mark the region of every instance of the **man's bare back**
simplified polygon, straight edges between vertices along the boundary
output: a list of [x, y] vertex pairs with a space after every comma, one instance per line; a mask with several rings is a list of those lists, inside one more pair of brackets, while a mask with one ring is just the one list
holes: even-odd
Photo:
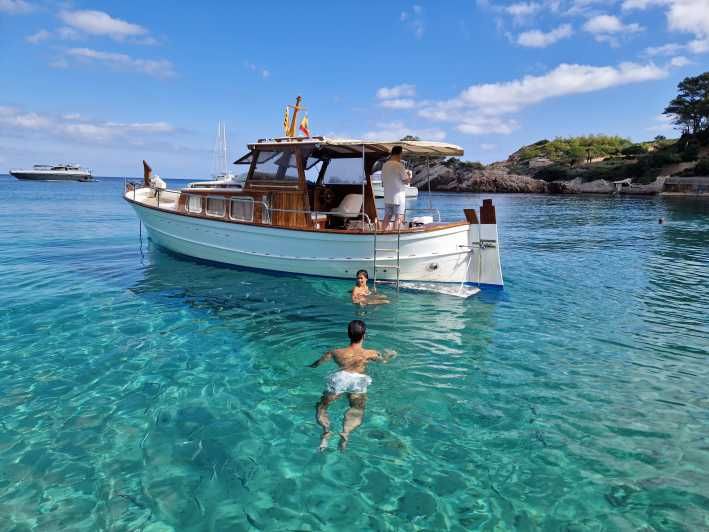
[[365, 349], [358, 345], [354, 344], [343, 348], [335, 349], [329, 351], [309, 367], [316, 367], [325, 362], [331, 359], [343, 370], [348, 372], [366, 374], [366, 367], [369, 362], [383, 360], [382, 356], [377, 350]]

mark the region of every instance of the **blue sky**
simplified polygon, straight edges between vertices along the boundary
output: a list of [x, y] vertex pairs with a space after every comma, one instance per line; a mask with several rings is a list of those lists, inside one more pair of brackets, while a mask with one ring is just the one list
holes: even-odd
[[227, 122], [230, 155], [235, 160], [255, 138], [280, 135], [284, 105], [303, 95], [313, 134], [394, 139], [408, 134], [460, 144], [466, 151], [465, 160], [499, 161], [524, 144], [558, 136], [605, 133], [643, 140], [674, 131], [660, 115], [682, 78], [709, 70], [709, 0], [534, 0], [504, 3], [491, 0], [435, 2], [172, 2], [53, 2], [49, 0], [0, 0], [0, 169], [67, 160], [92, 167], [97, 175], [140, 176], [143, 157], [164, 177], [208, 177], [213, 170], [213, 150], [218, 119]]

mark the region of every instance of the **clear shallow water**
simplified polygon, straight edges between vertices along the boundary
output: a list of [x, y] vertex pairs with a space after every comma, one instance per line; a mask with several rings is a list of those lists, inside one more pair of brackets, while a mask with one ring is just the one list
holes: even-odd
[[[709, 526], [709, 201], [504, 195], [496, 196], [506, 288], [466, 301], [443, 296], [403, 293], [391, 305], [361, 310], [348, 303], [349, 282], [225, 269], [172, 256], [139, 239], [137, 218], [120, 197], [123, 180], [107, 179], [97, 183], [26, 183], [0, 176], [4, 197], [0, 220], [0, 530], [362, 530], [698, 530]], [[330, 368], [304, 368], [327, 348], [344, 344], [346, 322], [359, 316], [367, 322], [371, 347], [396, 349], [401, 354], [389, 364], [371, 366], [372, 383], [364, 425], [353, 434], [348, 452], [315, 453], [320, 434], [312, 412]], [[480, 205], [480, 195], [434, 195], [444, 217], [459, 218], [463, 206]], [[340, 401], [331, 408], [331, 419], [339, 426], [346, 403]]]

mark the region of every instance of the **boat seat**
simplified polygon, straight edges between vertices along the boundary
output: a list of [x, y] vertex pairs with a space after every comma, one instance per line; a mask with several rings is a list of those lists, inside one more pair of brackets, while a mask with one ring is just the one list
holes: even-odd
[[346, 218], [355, 218], [360, 216], [360, 212], [363, 204], [363, 196], [360, 194], [347, 194], [343, 199], [338, 206], [329, 211], [330, 215]]

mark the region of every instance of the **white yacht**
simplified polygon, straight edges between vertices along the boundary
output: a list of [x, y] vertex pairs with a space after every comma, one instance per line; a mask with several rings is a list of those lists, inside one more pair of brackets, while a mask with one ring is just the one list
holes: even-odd
[[[381, 171], [376, 171], [371, 174], [371, 180], [374, 193], [375, 197], [384, 197], [384, 189], [382, 184]], [[407, 199], [412, 198], [418, 197], [418, 188], [410, 185], [406, 185], [405, 193]]]
[[72, 164], [62, 164], [60, 165], [34, 165], [32, 169], [10, 169], [9, 174], [21, 180], [40, 180], [63, 181], [94, 181], [91, 170]]

